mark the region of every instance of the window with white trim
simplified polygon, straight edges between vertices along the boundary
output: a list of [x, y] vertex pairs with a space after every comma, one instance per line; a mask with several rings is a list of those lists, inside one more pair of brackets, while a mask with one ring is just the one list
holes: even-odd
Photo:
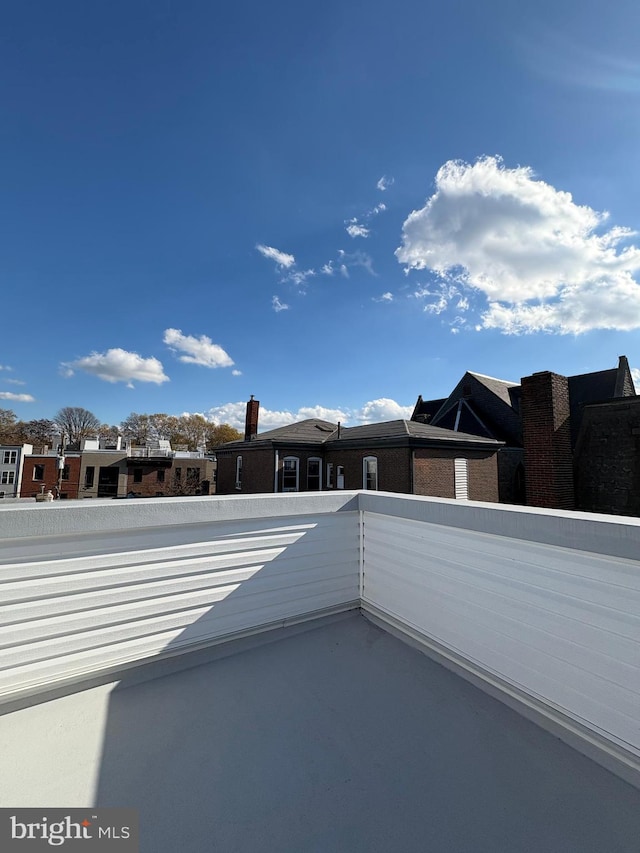
[[321, 476], [322, 472], [322, 459], [312, 457], [307, 459], [307, 490], [321, 490], [322, 488]]
[[238, 455], [236, 458], [236, 460], [235, 488], [240, 491], [242, 487], [242, 465], [243, 463], [242, 456]]
[[345, 485], [344, 482], [344, 466], [338, 465], [336, 469], [336, 487], [339, 489], [344, 489]]
[[373, 456], [368, 456], [363, 459], [363, 489], [372, 490], [378, 490], [378, 476], [377, 457]]
[[333, 488], [334, 486], [333, 477], [334, 467], [333, 463], [327, 463], [326, 470], [326, 488]]
[[13, 450], [14, 451], [4, 451], [3, 458], [3, 464], [15, 464], [17, 459], [17, 451]]
[[468, 460], [463, 458], [458, 458], [454, 460], [454, 478], [455, 498], [461, 500], [469, 500], [468, 489]]
[[15, 483], [15, 471], [3, 471], [1, 477], [1, 482], [4, 486], [6, 484], [10, 485]]
[[44, 480], [45, 472], [45, 466], [42, 464], [35, 464], [33, 472], [33, 480], [36, 481], [40, 480]]
[[299, 457], [286, 457], [283, 459], [282, 480], [282, 492], [297, 492], [299, 489]]

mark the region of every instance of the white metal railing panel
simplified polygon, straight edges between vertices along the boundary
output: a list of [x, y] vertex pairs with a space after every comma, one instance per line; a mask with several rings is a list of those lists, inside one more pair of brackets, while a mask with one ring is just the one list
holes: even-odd
[[485, 671], [640, 755], [640, 651], [640, 566], [636, 561], [534, 542], [365, 511], [363, 604], [370, 604]]

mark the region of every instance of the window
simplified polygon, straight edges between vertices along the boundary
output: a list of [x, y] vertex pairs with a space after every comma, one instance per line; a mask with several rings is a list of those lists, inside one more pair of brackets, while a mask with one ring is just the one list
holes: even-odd
[[296, 457], [285, 457], [283, 461], [282, 486], [282, 492], [297, 492], [299, 488], [299, 459]]
[[334, 467], [333, 463], [328, 463], [326, 471], [326, 484], [327, 488], [333, 488], [334, 483], [333, 482], [333, 473]]
[[242, 456], [236, 456], [236, 464], [235, 487], [238, 490], [240, 490], [242, 485]]
[[322, 487], [321, 480], [322, 460], [318, 458], [309, 458], [307, 461], [307, 490], [321, 490]]
[[66, 464], [62, 467], [62, 480], [69, 480], [70, 474], [70, 466]]
[[3, 460], [4, 464], [15, 464], [17, 459], [17, 451], [4, 451], [4, 456]]
[[175, 479], [178, 481], [182, 480], [181, 479], [182, 471], [181, 467], [177, 467], [175, 470]]
[[344, 466], [338, 465], [336, 469], [336, 487], [339, 489], [344, 489]]
[[162, 483], [166, 482], [165, 481], [165, 470], [163, 469], [158, 469], [157, 472], [157, 482]]
[[140, 483], [142, 482], [143, 474], [143, 469], [141, 468], [135, 468], [133, 472], [133, 482], [136, 483]]
[[35, 464], [33, 472], [33, 480], [44, 480], [45, 470], [45, 466], [42, 464]]
[[1, 477], [1, 482], [4, 486], [6, 484], [10, 485], [15, 483], [15, 472], [11, 471], [3, 471]]
[[378, 478], [377, 457], [370, 456], [363, 459], [363, 488], [369, 490], [378, 490]]
[[87, 466], [85, 473], [85, 488], [92, 488], [94, 484], [95, 468], [94, 466]]
[[454, 477], [455, 499], [468, 500], [468, 463], [467, 459], [459, 458], [454, 460]]

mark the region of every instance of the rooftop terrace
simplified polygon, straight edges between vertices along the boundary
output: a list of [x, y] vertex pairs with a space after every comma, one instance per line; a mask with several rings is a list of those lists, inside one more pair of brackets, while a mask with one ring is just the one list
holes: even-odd
[[0, 558], [0, 750], [5, 770], [0, 781], [0, 806], [130, 806], [140, 809], [142, 851], [319, 851], [499, 851], [637, 852], [640, 835], [640, 738], [638, 734], [639, 521], [363, 492], [13, 506], [0, 512], [3, 546]]

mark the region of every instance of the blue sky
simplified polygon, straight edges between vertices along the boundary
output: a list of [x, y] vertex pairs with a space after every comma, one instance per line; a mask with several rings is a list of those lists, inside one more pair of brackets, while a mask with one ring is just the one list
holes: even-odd
[[6, 307], [0, 355], [0, 403], [25, 419], [51, 416], [63, 405], [85, 406], [104, 422], [117, 423], [132, 412], [200, 413], [237, 423], [250, 393], [262, 401], [262, 428], [312, 414], [354, 423], [405, 416], [420, 393], [426, 398], [446, 396], [466, 369], [515, 381], [537, 369], [569, 374], [613, 367], [622, 353], [637, 367], [640, 320], [640, 64], [637, 47], [640, 6], [631, 0], [608, 4], [568, 0], [523, 5], [499, 0], [293, 3], [114, 2], [107, 4], [29, 2], [5, 7], [0, 38], [0, 223], [0, 279]]

